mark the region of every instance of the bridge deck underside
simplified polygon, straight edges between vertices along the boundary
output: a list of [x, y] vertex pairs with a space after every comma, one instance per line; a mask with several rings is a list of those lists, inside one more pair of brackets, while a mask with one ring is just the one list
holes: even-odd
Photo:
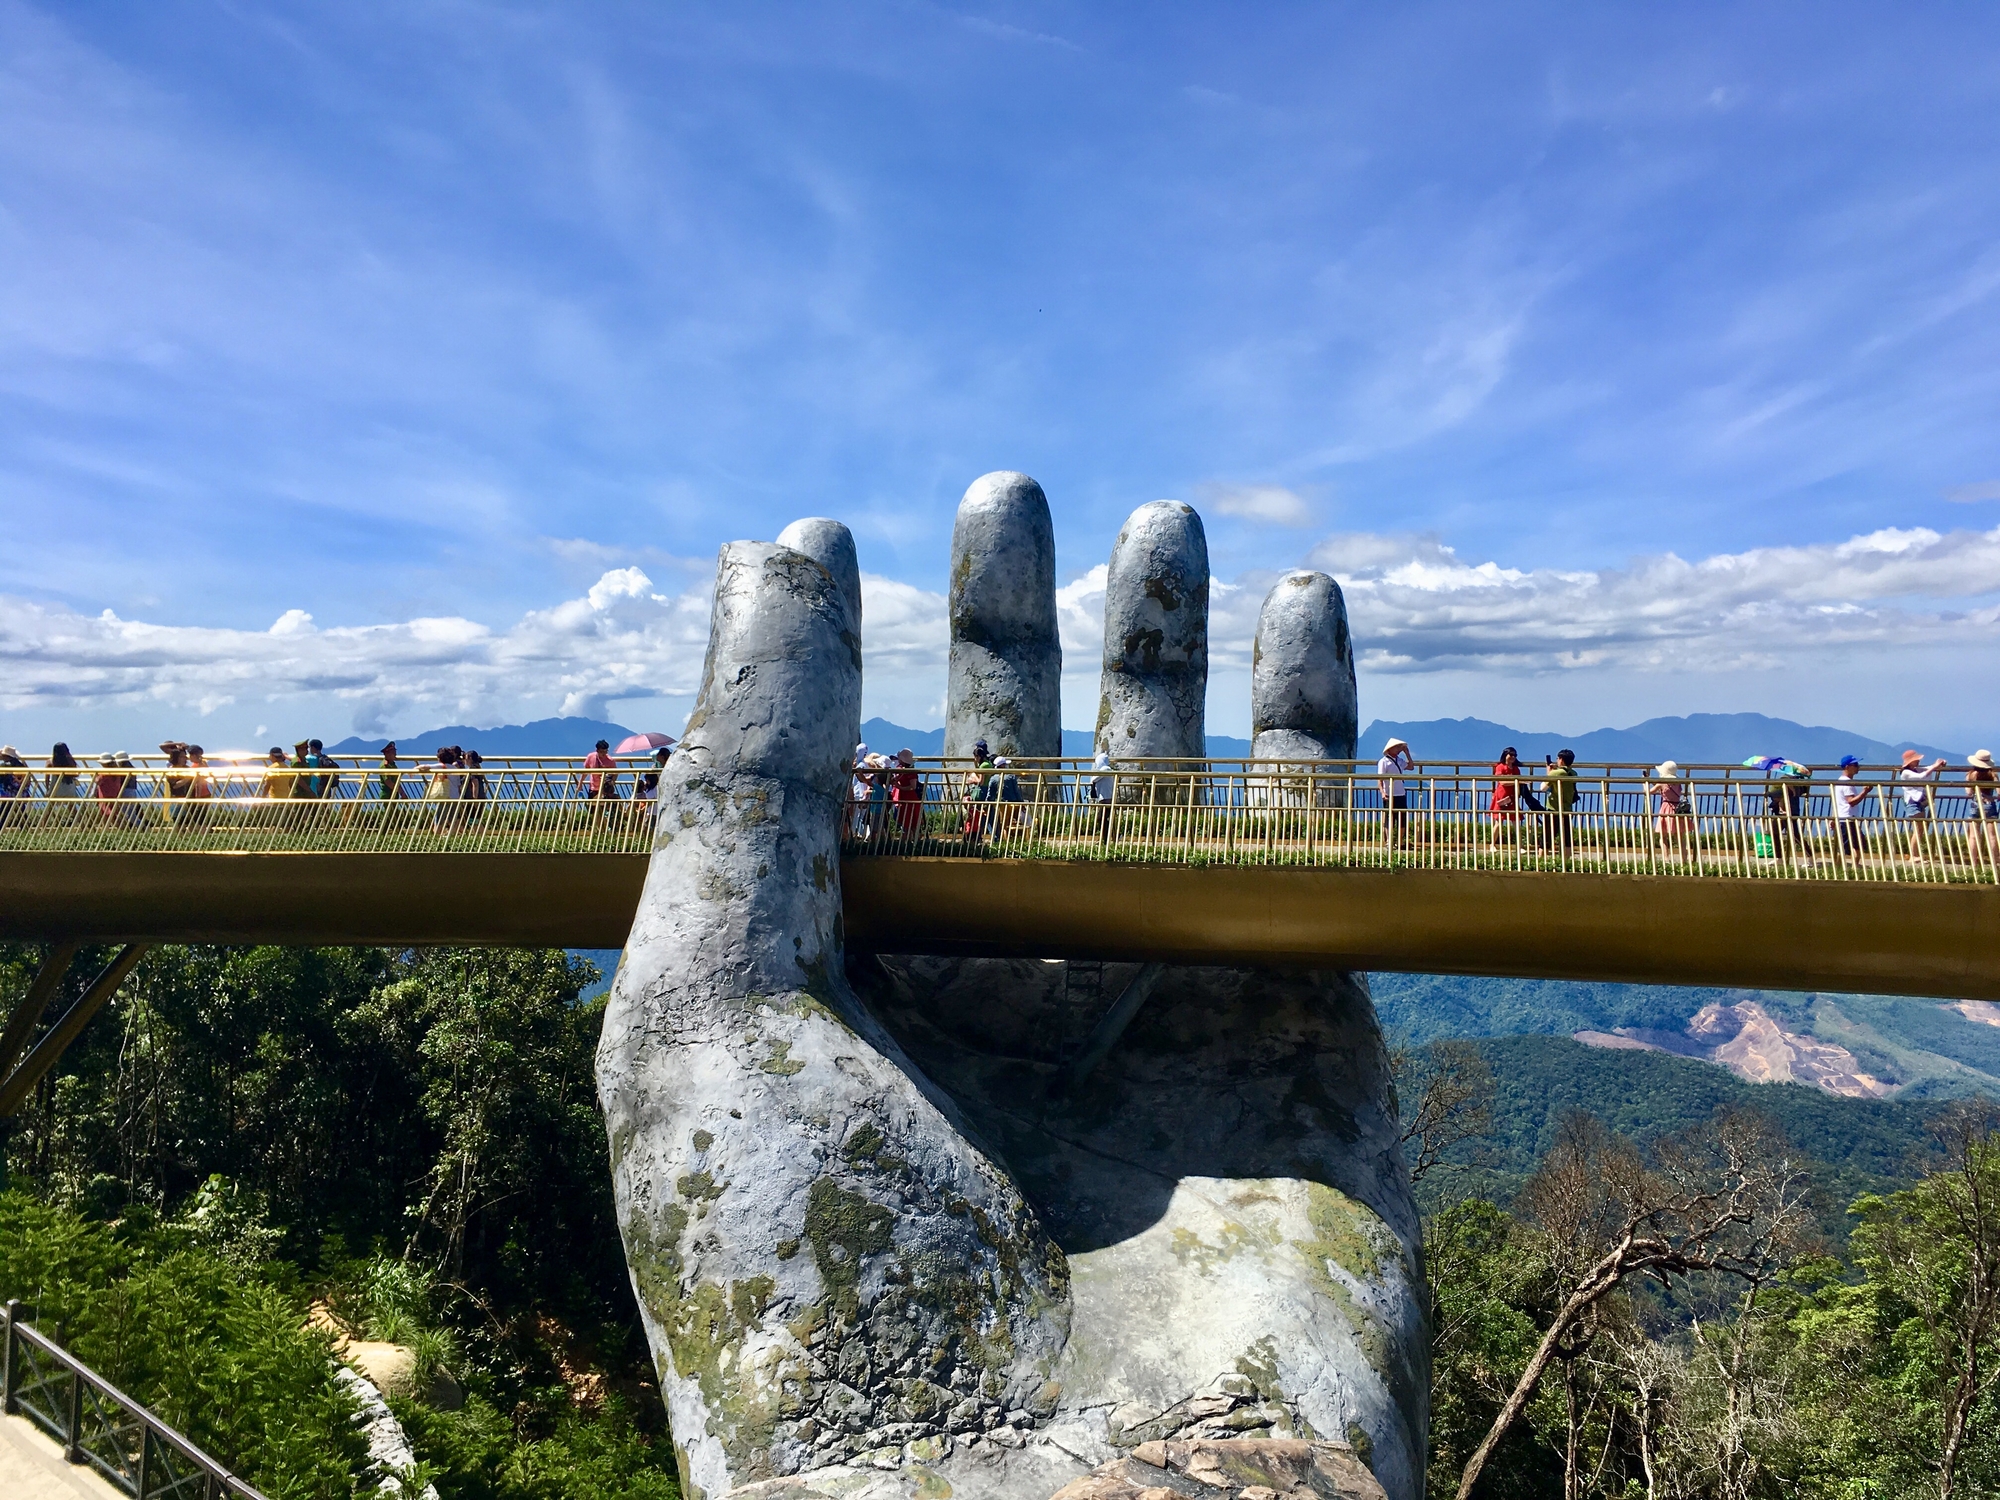
[[[1487, 871], [1177, 866], [866, 856], [842, 862], [849, 946], [888, 952], [1233, 963], [1927, 995], [2000, 1000], [2000, 888]], [[0, 854], [0, 938], [411, 945], [623, 946], [646, 872], [644, 855], [483, 853], [221, 854]]]

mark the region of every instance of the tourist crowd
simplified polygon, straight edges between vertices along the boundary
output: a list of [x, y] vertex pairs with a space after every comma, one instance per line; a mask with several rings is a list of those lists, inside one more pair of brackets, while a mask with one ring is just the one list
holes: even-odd
[[[146, 805], [163, 801], [190, 816], [219, 797], [274, 803], [335, 800], [419, 801], [449, 809], [452, 820], [461, 824], [477, 817], [494, 792], [481, 752], [455, 745], [438, 747], [428, 758], [406, 759], [393, 740], [381, 748], [378, 767], [343, 767], [317, 738], [298, 741], [290, 752], [273, 745], [252, 772], [237, 764], [211, 765], [203, 746], [173, 739], [160, 744], [166, 767], [140, 766], [123, 750], [97, 757], [94, 768], [83, 763], [64, 742], [55, 743], [43, 767], [33, 768], [13, 745], [0, 746], [0, 827], [5, 825], [10, 807], [37, 794], [51, 801], [95, 803], [107, 821], [139, 823]], [[608, 741], [599, 740], [574, 780], [576, 794], [602, 805], [626, 800], [620, 784], [630, 776], [633, 804], [653, 803], [672, 742], [654, 748], [650, 764], [640, 771], [613, 758]]]

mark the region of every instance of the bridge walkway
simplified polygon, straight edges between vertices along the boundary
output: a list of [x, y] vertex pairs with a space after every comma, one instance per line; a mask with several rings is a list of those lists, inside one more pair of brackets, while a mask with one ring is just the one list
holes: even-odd
[[[1905, 789], [1875, 767], [1852, 817], [1837, 817], [1824, 780], [1789, 787], [1740, 768], [1689, 768], [1668, 796], [1640, 770], [1589, 767], [1568, 813], [1536, 811], [1500, 779], [1456, 766], [1405, 773], [1405, 807], [1384, 807], [1374, 768], [1334, 762], [1149, 763], [1100, 773], [1072, 762], [974, 774], [962, 762], [867, 774], [844, 816], [843, 884], [849, 945], [886, 951], [1313, 966], [2000, 998], [2000, 833], [1980, 799], [1930, 787], [1924, 817], [1911, 817]], [[66, 798], [38, 771], [26, 795], [0, 801], [0, 939], [622, 946], [644, 877], [652, 814], [638, 776], [546, 762], [454, 775], [438, 768], [344, 770], [315, 796], [272, 796], [250, 771], [201, 783], [176, 770], [135, 770]]]

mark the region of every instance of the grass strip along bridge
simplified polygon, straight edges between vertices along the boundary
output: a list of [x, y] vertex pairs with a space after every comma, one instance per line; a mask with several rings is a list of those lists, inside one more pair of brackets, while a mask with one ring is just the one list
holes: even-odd
[[[1492, 768], [1429, 762], [1401, 774], [1407, 807], [1385, 807], [1375, 766], [1358, 762], [1150, 761], [1095, 771], [1083, 761], [1018, 762], [1002, 774], [926, 758], [895, 789], [883, 775], [848, 809], [842, 873], [847, 944], [856, 950], [1287, 965], [2000, 998], [2000, 828], [1963, 786], [1929, 784], [1919, 818], [1891, 767], [1865, 768], [1852, 817], [1836, 818], [1826, 769], [1807, 784], [1774, 782], [1744, 767], [1688, 767], [1674, 780], [1680, 812], [1667, 811], [1648, 767], [1580, 765], [1571, 812], [1495, 811]], [[489, 761], [480, 769], [358, 765], [307, 777], [247, 764], [188, 769], [141, 761], [108, 771], [31, 768], [0, 806], [0, 938], [76, 941], [622, 946], [643, 880], [653, 815], [640, 772], [547, 760]]]

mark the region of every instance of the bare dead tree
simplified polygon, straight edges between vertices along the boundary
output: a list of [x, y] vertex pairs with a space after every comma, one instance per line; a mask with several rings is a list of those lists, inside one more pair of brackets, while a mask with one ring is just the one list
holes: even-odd
[[1487, 1460], [1529, 1404], [1552, 1359], [1576, 1357], [1594, 1335], [1598, 1304], [1631, 1277], [1648, 1276], [1665, 1283], [1700, 1273], [1742, 1276], [1790, 1251], [1809, 1225], [1804, 1167], [1769, 1123], [1749, 1112], [1731, 1112], [1656, 1146], [1651, 1167], [1634, 1147], [1588, 1116], [1572, 1115], [1563, 1122], [1556, 1142], [1522, 1193], [1521, 1205], [1536, 1228], [1555, 1292], [1555, 1315], [1508, 1398], [1463, 1471], [1457, 1500], [1469, 1500]]
[[1420, 1049], [1398, 1047], [1391, 1052], [1390, 1062], [1404, 1106], [1401, 1139], [1413, 1186], [1445, 1162], [1446, 1153], [1465, 1141], [1486, 1135], [1492, 1129], [1493, 1074], [1477, 1046], [1462, 1040], [1437, 1040]]

